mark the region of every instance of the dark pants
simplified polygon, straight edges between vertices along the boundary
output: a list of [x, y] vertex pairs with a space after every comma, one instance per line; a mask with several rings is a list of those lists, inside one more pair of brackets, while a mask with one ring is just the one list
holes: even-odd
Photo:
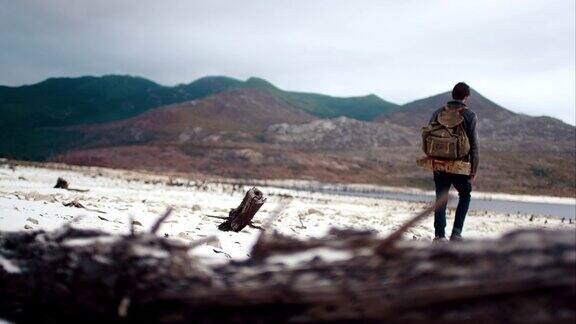
[[[436, 198], [438, 198], [449, 191], [452, 184], [458, 192], [459, 196], [459, 200], [456, 211], [454, 224], [452, 233], [461, 234], [462, 232], [464, 221], [470, 204], [472, 187], [470, 177], [466, 175], [460, 175], [441, 172], [434, 172], [434, 179], [436, 191]], [[446, 217], [446, 204], [444, 204], [435, 211], [434, 223], [435, 235], [437, 237], [445, 237]]]

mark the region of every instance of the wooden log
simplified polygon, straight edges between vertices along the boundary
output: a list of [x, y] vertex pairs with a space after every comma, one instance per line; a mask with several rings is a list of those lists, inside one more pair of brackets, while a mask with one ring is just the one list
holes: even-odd
[[59, 177], [57, 180], [56, 185], [55, 184], [54, 188], [68, 189], [69, 188], [69, 184], [68, 181], [63, 178]]
[[495, 240], [476, 240], [432, 245], [428, 242], [398, 241], [393, 250], [379, 251], [382, 240], [370, 232], [333, 231], [327, 237], [303, 241], [273, 234], [258, 243], [253, 252], [255, 256], [247, 261], [209, 266], [190, 256], [187, 245], [148, 233], [122, 236], [114, 236], [98, 231], [79, 230], [68, 227], [54, 232], [37, 231], [12, 233], [0, 232], [0, 318], [21, 322], [125, 321], [215, 323], [228, 321], [237, 322], [350, 322], [479, 323], [573, 323], [576, 319], [576, 238], [573, 231], [519, 230]]
[[69, 186], [69, 182], [63, 178], [59, 177], [54, 187], [54, 188], [65, 189], [71, 191], [80, 192], [84, 193], [89, 191], [88, 189], [84, 189], [70, 188]]
[[263, 194], [258, 188], [252, 187], [245, 195], [240, 205], [236, 208], [230, 211], [227, 220], [220, 224], [218, 228], [223, 231], [232, 231], [239, 232], [245, 227], [250, 224], [251, 220], [266, 200], [263, 196]]

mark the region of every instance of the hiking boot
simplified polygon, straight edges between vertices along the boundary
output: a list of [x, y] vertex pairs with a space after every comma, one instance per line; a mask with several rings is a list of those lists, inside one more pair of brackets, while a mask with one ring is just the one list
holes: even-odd
[[463, 239], [461, 235], [462, 234], [456, 233], [452, 233], [450, 237], [450, 241], [462, 241]]
[[434, 243], [438, 243], [447, 242], [447, 239], [446, 238], [442, 236], [443, 237], [435, 237], [432, 242]]

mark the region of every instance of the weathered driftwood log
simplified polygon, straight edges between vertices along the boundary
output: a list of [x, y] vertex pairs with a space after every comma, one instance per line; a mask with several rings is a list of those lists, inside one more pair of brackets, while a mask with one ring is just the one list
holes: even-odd
[[63, 178], [59, 177], [57, 180], [56, 185], [55, 184], [54, 188], [68, 189], [69, 187], [69, 182]]
[[59, 177], [54, 187], [54, 188], [65, 189], [70, 191], [81, 192], [86, 192], [90, 191], [88, 189], [84, 189], [70, 188], [69, 185], [70, 185], [68, 181], [63, 178]]
[[230, 211], [227, 220], [218, 226], [219, 229], [223, 231], [231, 231], [239, 232], [245, 227], [250, 224], [251, 220], [267, 199], [263, 197], [263, 193], [257, 188], [253, 187], [247, 192], [240, 205], [236, 208]]
[[305, 241], [273, 235], [257, 241], [250, 260], [208, 267], [189, 255], [189, 246], [150, 234], [114, 236], [98, 231], [82, 230], [66, 227], [54, 232], [41, 231], [12, 233], [0, 232], [0, 318], [24, 322], [99, 321], [223, 322], [348, 321], [446, 323], [466, 322], [515, 323], [573, 323], [576, 319], [576, 239], [574, 231], [523, 230], [511, 233], [497, 240], [469, 241], [433, 245], [428, 242], [398, 241], [392, 249], [378, 249], [382, 241], [370, 232], [336, 231], [325, 238]]

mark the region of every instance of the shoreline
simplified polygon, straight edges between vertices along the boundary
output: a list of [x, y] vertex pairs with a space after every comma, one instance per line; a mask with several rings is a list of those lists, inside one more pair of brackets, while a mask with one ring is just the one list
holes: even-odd
[[[327, 183], [309, 180], [303, 180], [287, 179], [285, 180], [250, 180], [249, 183], [270, 187], [275, 187], [294, 190], [319, 191], [326, 191], [360, 193], [397, 193], [415, 195], [420, 195], [434, 197], [435, 195], [434, 191], [421, 189], [412, 187], [398, 187], [368, 184], [345, 184]], [[509, 201], [543, 203], [572, 205], [576, 205], [576, 198], [534, 195], [527, 195], [491, 192], [476, 192], [472, 191], [472, 199]]]
[[[314, 180], [292, 179], [266, 179], [244, 178], [229, 178], [197, 173], [188, 173], [164, 171], [157, 171], [134, 169], [123, 169], [94, 166], [73, 165], [61, 163], [12, 160], [0, 157], [0, 164], [13, 164], [28, 167], [45, 168], [78, 171], [94, 171], [120, 174], [133, 173], [137, 175], [146, 175], [146, 177], [189, 180], [241, 185], [247, 186], [256, 185], [293, 190], [320, 191], [371, 193], [393, 193], [428, 196], [432, 197], [435, 195], [434, 191], [411, 187], [401, 187], [371, 184], [367, 183], [333, 183]], [[495, 192], [486, 192], [472, 191], [472, 199], [509, 201], [571, 205], [576, 205], [576, 197], [565, 197], [542, 195], [532, 195]]]
[[[0, 168], [0, 227], [3, 231], [32, 230], [40, 229], [52, 230], [70, 222], [79, 228], [98, 229], [111, 233], [124, 234], [129, 233], [131, 221], [137, 221], [136, 232], [145, 232], [168, 207], [172, 207], [174, 211], [168, 220], [163, 223], [158, 233], [185, 242], [192, 242], [211, 236], [217, 237], [218, 241], [199, 246], [193, 253], [214, 262], [224, 262], [231, 259], [240, 260], [248, 257], [252, 246], [261, 233], [258, 229], [246, 228], [239, 233], [218, 231], [218, 225], [231, 209], [237, 207], [249, 186], [247, 181], [241, 186], [225, 183], [220, 179], [212, 182], [205, 179], [187, 182], [184, 177], [172, 177], [146, 172], [125, 171], [90, 167], [55, 168], [45, 165], [12, 167], [3, 164]], [[254, 217], [255, 225], [262, 225], [280, 209], [279, 213], [271, 225], [271, 229], [281, 234], [302, 239], [324, 236], [331, 228], [375, 231], [380, 237], [385, 237], [411, 218], [427, 204], [421, 202], [378, 198], [283, 189], [272, 186], [260, 186], [261, 190], [266, 194], [267, 201]], [[575, 230], [576, 223], [545, 215], [534, 217], [529, 214], [470, 210], [463, 234], [468, 238], [492, 238], [520, 228], [568, 229]], [[405, 232], [404, 239], [429, 242], [433, 239], [432, 215]], [[68, 180], [72, 189], [88, 189], [88, 191], [77, 191], [53, 188], [58, 176]], [[78, 208], [65, 206], [74, 201], [79, 202], [83, 207]], [[449, 212], [447, 232], [451, 229], [453, 217]]]

